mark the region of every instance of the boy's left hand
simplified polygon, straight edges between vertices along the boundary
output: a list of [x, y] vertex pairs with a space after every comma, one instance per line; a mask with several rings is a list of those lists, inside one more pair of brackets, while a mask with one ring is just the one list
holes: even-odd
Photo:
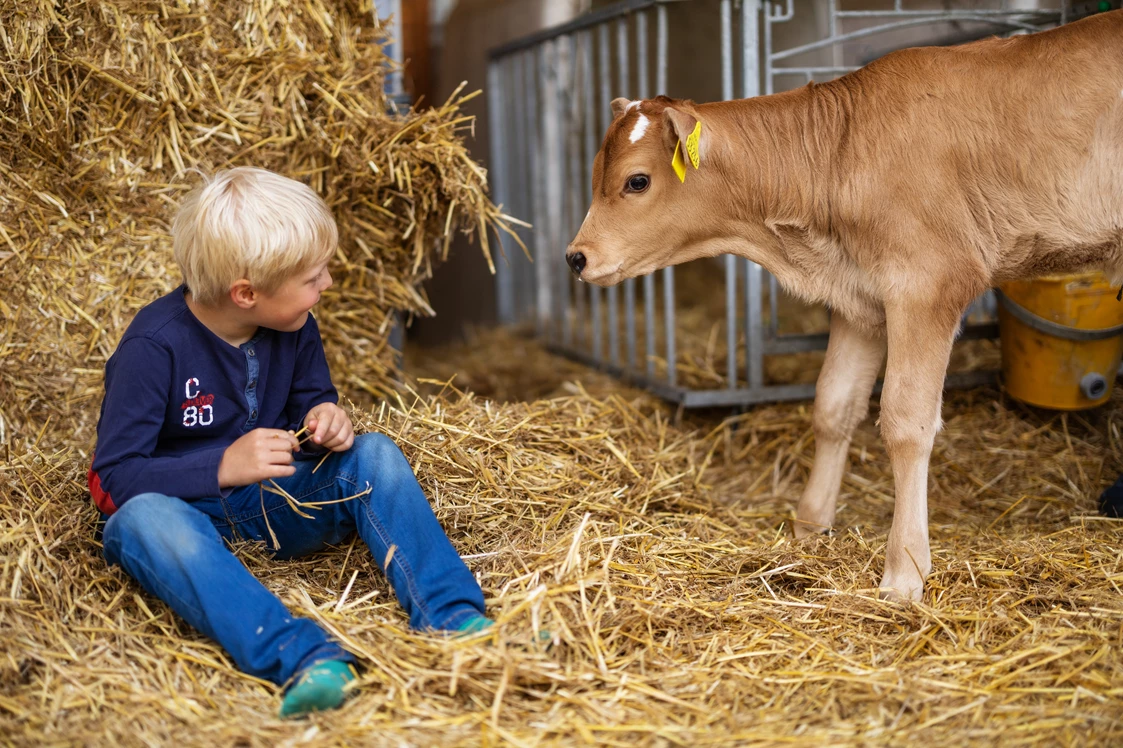
[[334, 403], [321, 403], [310, 410], [304, 420], [304, 426], [313, 434], [311, 440], [314, 444], [336, 452], [346, 451], [352, 446], [354, 439], [353, 426], [348, 415], [341, 407]]

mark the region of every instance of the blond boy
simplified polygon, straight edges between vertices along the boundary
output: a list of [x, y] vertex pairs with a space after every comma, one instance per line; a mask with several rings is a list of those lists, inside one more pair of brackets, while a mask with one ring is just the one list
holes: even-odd
[[[414, 628], [472, 632], [488, 627], [482, 592], [437, 521], [407, 461], [392, 440], [378, 433], [355, 437], [349, 415], [339, 407], [315, 319], [308, 313], [332, 282], [327, 266], [338, 242], [337, 227], [324, 201], [305, 185], [265, 170], [243, 167], [217, 173], [185, 198], [173, 225], [174, 251], [186, 283], [138, 312], [107, 364], [96, 450], [88, 477], [91, 495], [104, 517], [104, 556], [169, 605], [193, 627], [220, 643], [246, 673], [289, 687], [282, 703], [282, 717], [340, 706], [353, 677], [353, 657], [311, 620], [294, 617], [232, 554], [226, 543], [238, 539], [264, 540], [280, 559], [306, 555], [358, 532], [388, 577]], [[322, 505], [298, 515], [280, 494], [261, 490], [273, 482], [301, 503]]]

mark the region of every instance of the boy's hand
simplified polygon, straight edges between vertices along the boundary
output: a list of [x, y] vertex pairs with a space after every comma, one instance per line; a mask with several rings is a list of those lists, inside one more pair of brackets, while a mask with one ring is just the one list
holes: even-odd
[[304, 426], [313, 434], [311, 440], [314, 444], [336, 452], [346, 451], [351, 447], [354, 440], [353, 427], [349, 417], [341, 407], [334, 403], [321, 403], [310, 410], [304, 420]]
[[298, 442], [291, 432], [277, 429], [258, 428], [247, 433], [238, 439], [225, 450], [218, 471], [219, 486], [223, 488], [249, 485], [270, 478], [287, 477], [293, 475], [296, 469], [293, 465], [293, 452], [300, 448]]

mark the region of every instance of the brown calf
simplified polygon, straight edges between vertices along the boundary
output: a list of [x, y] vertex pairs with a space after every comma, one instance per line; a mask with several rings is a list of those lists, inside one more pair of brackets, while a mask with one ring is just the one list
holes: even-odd
[[[603, 286], [695, 258], [731, 253], [761, 264], [791, 293], [830, 306], [832, 317], [826, 360], [818, 380], [814, 419], [817, 452], [809, 480], [798, 505], [794, 534], [800, 537], [831, 527], [852, 431], [865, 416], [874, 381], [888, 351], [879, 426], [895, 473], [896, 502], [881, 588], [885, 596], [919, 600], [931, 563], [927, 524], [927, 466], [940, 419], [942, 391], [949, 355], [964, 309], [981, 292], [1006, 280], [1096, 267], [1123, 284], [1123, 11], [1116, 10], [1041, 33], [947, 48], [917, 48], [895, 52], [837, 80], [771, 96], [709, 104], [667, 99], [613, 101], [614, 118], [593, 166], [593, 206], [567, 252], [567, 261], [581, 279]], [[672, 167], [672, 155], [697, 144], [697, 167], [687, 158], [683, 182]], [[700, 140], [689, 137], [701, 122]]]

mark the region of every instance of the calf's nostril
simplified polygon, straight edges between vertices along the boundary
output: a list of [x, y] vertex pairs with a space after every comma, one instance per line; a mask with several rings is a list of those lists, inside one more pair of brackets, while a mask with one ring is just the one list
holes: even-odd
[[582, 252], [577, 252], [566, 256], [566, 258], [569, 265], [574, 273], [579, 276], [583, 270], [586, 264], [586, 259]]

